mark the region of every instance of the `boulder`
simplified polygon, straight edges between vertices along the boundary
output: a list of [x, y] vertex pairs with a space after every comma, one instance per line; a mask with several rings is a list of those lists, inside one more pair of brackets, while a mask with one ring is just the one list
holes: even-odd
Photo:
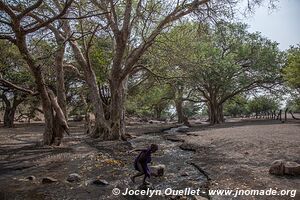
[[42, 177], [42, 182], [43, 184], [48, 183], [53, 183], [59, 181], [57, 179], [50, 177], [44, 177], [43, 179]]
[[284, 165], [284, 174], [291, 175], [300, 175], [300, 164], [295, 162], [286, 162]]
[[188, 126], [181, 126], [177, 128], [177, 132], [187, 132], [189, 128]]
[[96, 179], [92, 181], [92, 184], [100, 186], [106, 186], [110, 184], [106, 181], [107, 180], [102, 179]]
[[286, 162], [285, 160], [276, 160], [274, 161], [273, 161], [269, 170], [269, 173], [275, 175], [284, 175], [284, 166]]
[[275, 160], [271, 165], [270, 170], [269, 168], [269, 172], [270, 174], [279, 175], [300, 175], [300, 164], [296, 162], [281, 160]]
[[31, 181], [36, 179], [36, 177], [32, 175], [25, 178], [28, 180], [32, 180]]
[[76, 173], [72, 173], [71, 175], [70, 173], [67, 179], [68, 182], [79, 182], [81, 180], [81, 176], [80, 175]]
[[150, 165], [151, 175], [159, 177], [163, 176], [165, 172], [165, 165], [161, 165], [163, 164], [159, 165], [151, 166]]

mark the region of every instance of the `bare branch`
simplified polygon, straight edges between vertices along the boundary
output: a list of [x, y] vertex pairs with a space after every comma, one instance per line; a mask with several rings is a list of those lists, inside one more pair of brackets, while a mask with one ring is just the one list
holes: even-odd
[[23, 11], [19, 14], [17, 16], [18, 19], [20, 19], [26, 15], [30, 12], [39, 7], [43, 2], [43, 0], [38, 0], [37, 2], [32, 5], [28, 7]]
[[14, 44], [16, 43], [16, 40], [12, 37], [8, 35], [0, 35], [0, 40], [3, 39], [7, 40]]
[[33, 91], [26, 88], [23, 88], [14, 84], [9, 81], [5, 80], [1, 78], [0, 77], [0, 82], [6, 86], [11, 88], [14, 89], [27, 93], [34, 96], [38, 94], [37, 92], [33, 92]]
[[9, 26], [13, 26], [12, 25], [10, 22], [3, 20], [0, 19], [0, 23], [5, 24]]
[[126, 66], [123, 71], [122, 74], [122, 79], [125, 79], [130, 72], [133, 66], [144, 52], [151, 46], [155, 39], [167, 25], [174, 21], [175, 21], [184, 16], [190, 13], [195, 10], [195, 9], [201, 5], [205, 4], [210, 1], [208, 0], [204, 0], [198, 1], [200, 0], [195, 0], [191, 3], [187, 4], [177, 7], [160, 22], [147, 39], [135, 49], [130, 53], [126, 62]]
[[9, 15], [12, 19], [16, 19], [17, 17], [13, 10], [12, 10], [10, 6], [6, 5], [3, 1], [0, 1], [0, 10], [2, 10]]
[[71, 5], [74, 0], [69, 0], [65, 3], [64, 7], [60, 13], [53, 17], [47, 20], [40, 23], [34, 27], [26, 30], [25, 31], [26, 35], [28, 33], [30, 33], [34, 32], [48, 25], [54, 21], [61, 18], [64, 14], [65, 15], [68, 9]]
[[123, 38], [124, 41], [126, 41], [130, 33], [130, 29], [132, 28], [129, 27], [130, 23], [131, 14], [132, 6], [132, 2], [131, 0], [127, 0], [126, 3], [126, 7], [124, 13], [124, 20], [122, 28]]

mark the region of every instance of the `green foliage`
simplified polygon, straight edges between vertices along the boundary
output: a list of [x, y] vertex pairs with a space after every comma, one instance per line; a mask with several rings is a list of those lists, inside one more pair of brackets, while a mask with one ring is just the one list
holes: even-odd
[[166, 85], [161, 85], [157, 84], [149, 85], [149, 81], [148, 84], [146, 82], [144, 85], [140, 85], [136, 90], [136, 91], [130, 93], [127, 100], [126, 105], [126, 110], [129, 115], [133, 115], [142, 117], [146, 116], [147, 117], [154, 117], [159, 118], [163, 117], [168, 114], [169, 103], [170, 97], [169, 99], [170, 91], [170, 86]]
[[184, 103], [183, 109], [183, 113], [184, 113], [186, 117], [192, 117], [200, 114], [200, 109], [201, 109], [200, 105], [193, 102], [190, 102], [188, 101]]
[[[0, 46], [4, 48], [0, 48], [0, 77], [3, 79], [23, 88], [30, 89], [34, 88], [34, 81], [24, 61], [19, 53], [17, 48], [11, 44], [5, 41], [0, 40]], [[17, 100], [23, 99], [24, 101], [21, 106], [20, 104], [17, 109], [19, 113], [25, 115], [30, 118], [34, 118], [35, 114], [35, 108], [37, 108], [39, 104], [39, 98], [36, 96], [32, 97], [25, 94], [25, 93], [0, 83], [0, 94], [6, 97], [10, 101], [11, 107], [13, 103], [13, 99], [19, 99]]]
[[0, 40], [0, 46], [2, 47], [0, 51], [0, 74], [2, 78], [11, 82], [15, 84], [30, 88], [31, 87], [29, 86], [33, 84], [33, 81], [30, 74], [26, 68], [28, 68], [27, 67], [18, 51], [16, 47], [6, 41]]
[[300, 45], [296, 46], [298, 47], [292, 47], [288, 50], [287, 55], [287, 61], [286, 65], [283, 69], [283, 75], [285, 80], [289, 86], [296, 89], [300, 89]]
[[279, 104], [278, 100], [275, 99], [271, 97], [265, 96], [258, 96], [260, 97], [256, 97], [249, 101], [248, 105], [248, 109], [250, 113], [257, 113], [257, 114], [262, 112], [266, 112], [274, 110], [278, 110], [279, 108]]
[[286, 107], [290, 110], [294, 112], [300, 112], [300, 98], [292, 98], [294, 99], [290, 99], [287, 103]]
[[224, 115], [227, 115], [235, 117], [242, 115], [245, 115], [249, 113], [248, 108], [247, 110], [247, 106], [248, 100], [244, 97], [246, 96], [241, 95], [237, 95], [228, 101], [224, 104]]
[[103, 83], [108, 80], [107, 79], [109, 73], [111, 61], [112, 59], [112, 43], [110, 39], [108, 38], [101, 38], [97, 37], [94, 41], [94, 43], [91, 49], [90, 57], [92, 66], [94, 67], [95, 74], [96, 74], [97, 80], [99, 83]]
[[170, 33], [166, 33], [165, 37], [161, 37], [159, 41], [161, 44], [157, 52], [156, 57], [157, 62], [166, 63], [172, 71], [171, 73], [177, 72], [181, 70], [180, 75], [185, 77], [185, 81], [192, 87], [201, 92], [199, 99], [203, 98], [210, 99], [213, 97], [218, 100], [218, 104], [222, 104], [234, 96], [241, 93], [264, 85], [265, 86], [273, 84], [279, 81], [281, 67], [283, 60], [283, 54], [278, 50], [277, 43], [269, 40], [256, 33], [248, 33], [246, 25], [238, 23], [233, 24], [222, 22], [213, 27], [206, 24], [198, 24], [186, 23], [174, 28]]
[[[193, 74], [193, 78], [203, 90], [209, 93], [217, 95], [223, 102], [232, 95], [258, 86], [264, 83], [266, 84], [274, 82], [279, 78], [280, 62], [280, 58], [281, 56], [276, 44], [262, 37], [258, 34], [253, 34], [247, 33], [245, 25], [241, 24], [232, 24], [222, 23], [217, 25], [217, 26], [207, 38], [198, 40], [197, 51], [197, 55], [194, 61], [196, 65], [192, 70]], [[206, 88], [207, 83], [211, 89]]]

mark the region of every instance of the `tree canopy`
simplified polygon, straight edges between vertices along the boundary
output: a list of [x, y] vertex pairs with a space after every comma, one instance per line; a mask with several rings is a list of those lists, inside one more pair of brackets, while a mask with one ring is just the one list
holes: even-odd
[[[224, 122], [224, 108], [233, 115], [243, 112], [234, 101], [242, 103], [250, 97], [250, 93], [257, 89], [272, 89], [282, 82], [282, 74], [290, 87], [298, 89], [299, 47], [291, 48], [287, 53], [287, 61], [284, 60], [284, 53], [279, 50], [276, 42], [270, 40], [259, 33], [250, 33], [247, 29], [247, 25], [232, 21], [240, 5], [235, 1], [189, 0], [169, 1], [140, 1], [124, 0], [120, 1], [72, 0], [59, 1], [55, 0], [37, 1], [0, 1], [0, 25], [1, 53], [1, 89], [10, 89], [1, 94], [7, 108], [11, 108], [13, 98], [20, 95], [33, 96], [37, 101], [27, 101], [43, 114], [45, 123], [44, 144], [55, 144], [59, 145], [64, 133], [69, 133], [68, 118], [74, 115], [84, 115], [90, 136], [104, 140], [126, 139], [125, 128], [126, 116], [133, 115], [153, 117], [160, 119], [177, 117], [177, 123], [187, 123], [187, 117], [204, 110], [208, 111], [210, 124], [220, 123]], [[263, 1], [249, 0], [247, 9], [253, 9]], [[91, 112], [94, 117], [92, 123], [89, 117]]]

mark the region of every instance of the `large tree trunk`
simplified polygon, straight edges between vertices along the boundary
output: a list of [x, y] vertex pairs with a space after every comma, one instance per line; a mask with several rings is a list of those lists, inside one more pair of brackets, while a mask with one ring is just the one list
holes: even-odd
[[156, 120], [161, 120], [162, 111], [159, 106], [156, 106], [154, 109], [155, 115], [154, 116]]
[[93, 130], [91, 134], [93, 138], [99, 138], [103, 140], [115, 140], [119, 139], [124, 135], [125, 131], [125, 111], [124, 104], [126, 96], [127, 78], [123, 79], [120, 78], [120, 67], [114, 67], [111, 73], [110, 86], [110, 101], [109, 105], [104, 105], [104, 102], [102, 102], [99, 89], [97, 84], [95, 72], [94, 71], [86, 58], [85, 58], [76, 42], [71, 42], [72, 48], [78, 63], [83, 67], [85, 79], [89, 89], [90, 96], [94, 111], [95, 117], [95, 125]]
[[14, 119], [16, 108], [12, 107], [7, 107], [5, 108], [4, 119], [4, 127], [11, 128], [14, 126]]
[[183, 101], [180, 99], [176, 99], [175, 101], [175, 105], [178, 121], [178, 123], [183, 123], [184, 121], [184, 117], [185, 119], [183, 111]]
[[[67, 122], [67, 110], [66, 99], [65, 82], [64, 75], [63, 62], [65, 50], [65, 45], [63, 39], [64, 38], [60, 38], [57, 36], [56, 38], [59, 48], [56, 52], [55, 56], [56, 76], [56, 90], [57, 102], [59, 106], [63, 113], [65, 119]], [[60, 145], [61, 142], [63, 138], [63, 134], [65, 130], [63, 126], [58, 125], [54, 124], [54, 134], [55, 134], [52, 138], [52, 142], [50, 143], [55, 143], [55, 145]], [[54, 120], [55, 121], [59, 121], [58, 116], [56, 113]]]
[[224, 121], [223, 108], [223, 104], [219, 104], [215, 101], [209, 101], [209, 118], [210, 124], [216, 124], [223, 123]]
[[57, 43], [61, 46], [60, 47], [57, 51], [55, 56], [56, 74], [56, 83], [57, 97], [57, 101], [64, 114], [66, 119], [67, 119], [67, 111], [66, 100], [65, 81], [64, 76], [63, 61], [65, 49], [65, 44], [64, 46], [63, 41], [61, 41]]
[[287, 116], [288, 108], [286, 108], [285, 111], [285, 120], [283, 121], [287, 121]]
[[76, 60], [83, 69], [84, 73], [84, 77], [89, 90], [89, 97], [91, 100], [92, 105], [94, 114], [95, 116], [95, 123], [93, 129], [91, 133], [91, 136], [95, 138], [100, 138], [104, 139], [108, 137], [107, 136], [108, 132], [110, 132], [110, 127], [105, 118], [104, 114], [104, 110], [100, 95], [100, 92], [98, 87], [95, 73], [88, 61], [83, 54], [77, 42], [75, 41], [70, 42], [70, 43]]
[[24, 97], [20, 96], [16, 93], [14, 93], [14, 95], [12, 103], [8, 100], [5, 94], [3, 94], [0, 96], [5, 104], [4, 120], [4, 127], [6, 127], [10, 128], [14, 127], [14, 123], [15, 113], [17, 108], [25, 99]]
[[61, 115], [62, 111], [57, 102], [52, 95], [52, 100], [50, 97], [43, 76], [41, 66], [35, 63], [34, 59], [30, 55], [27, 48], [25, 36], [20, 35], [17, 41], [17, 45], [20, 52], [30, 68], [32, 74], [35, 80], [36, 87], [39, 94], [41, 98], [42, 106], [44, 114], [45, 122], [45, 129], [43, 135], [43, 143], [46, 145], [50, 145], [54, 143], [57, 139], [60, 141], [56, 144], [59, 145], [61, 139], [57, 133], [57, 129], [54, 127], [58, 127], [62, 126], [68, 133], [68, 126], [65, 119], [64, 115]]
[[111, 129], [106, 139], [112, 140], [116, 140], [121, 138], [125, 133], [125, 109], [124, 107], [126, 95], [126, 91], [127, 79], [122, 81], [120, 81], [117, 79], [111, 81], [111, 86], [110, 84], [111, 90], [111, 98], [110, 113]]
[[45, 82], [43, 78], [42, 73], [40, 68], [32, 67], [33, 70], [32, 71], [34, 76], [37, 89], [38, 93], [39, 92], [42, 104], [43, 112], [44, 112], [45, 124], [45, 129], [43, 135], [43, 143], [46, 145], [51, 145], [53, 140], [52, 141], [53, 133], [53, 125], [54, 121], [53, 112], [50, 99], [48, 95], [47, 89], [45, 85]]

